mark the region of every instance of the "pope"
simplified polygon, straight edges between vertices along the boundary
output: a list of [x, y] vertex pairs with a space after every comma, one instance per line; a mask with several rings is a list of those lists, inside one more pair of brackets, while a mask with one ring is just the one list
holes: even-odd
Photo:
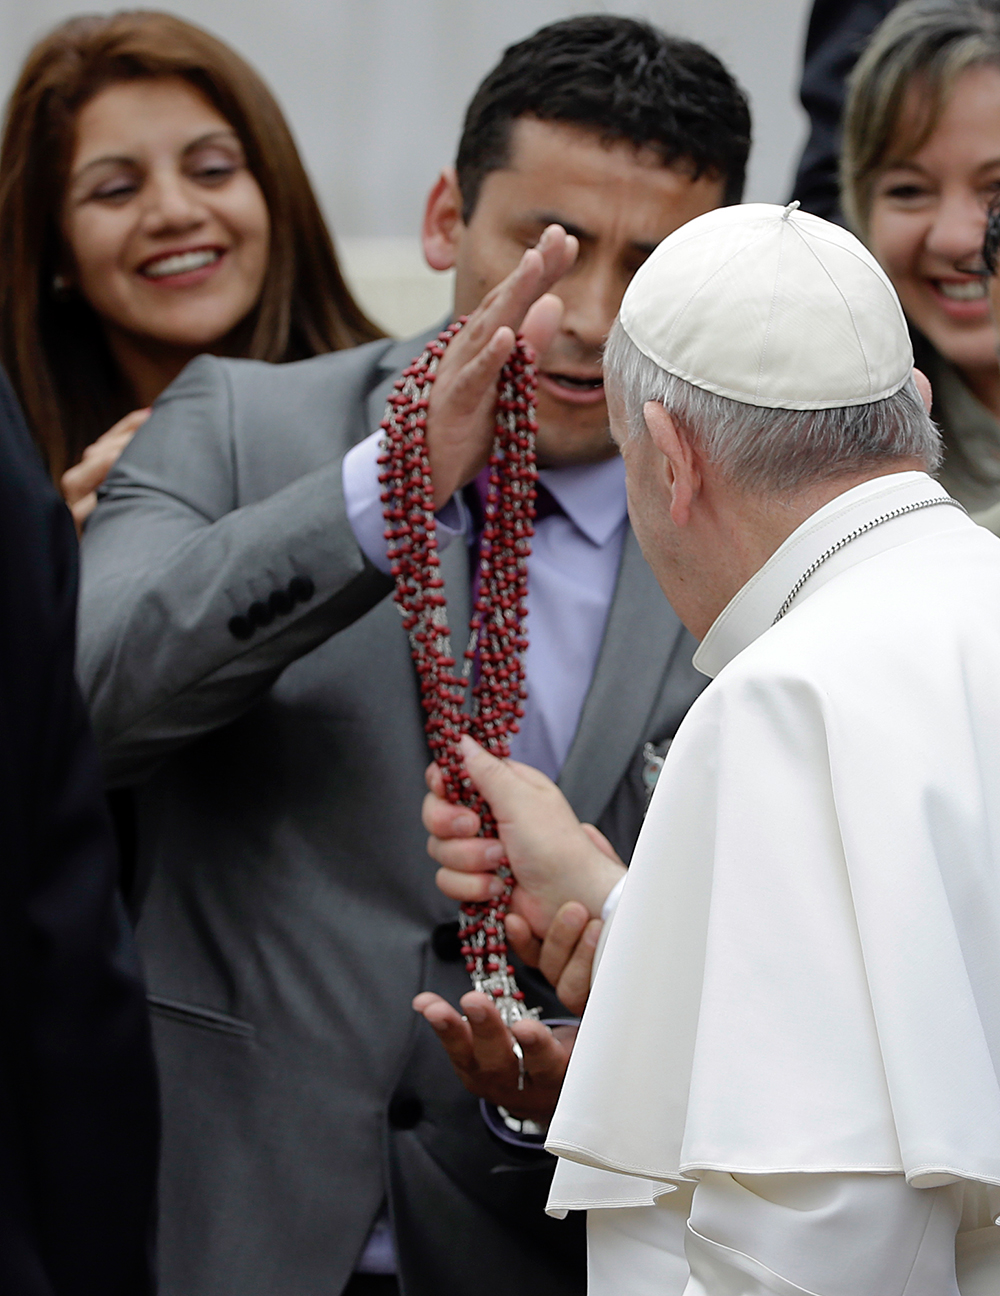
[[[520, 927], [542, 942], [563, 905], [582, 902], [592, 920], [608, 915], [589, 999], [546, 1145], [559, 1159], [548, 1210], [587, 1209], [591, 1296], [982, 1296], [1000, 1291], [1000, 715], [1000, 540], [975, 525], [932, 478], [941, 447], [917, 386], [906, 324], [890, 283], [864, 247], [845, 230], [794, 209], [755, 204], [712, 211], [669, 235], [632, 280], [604, 354], [613, 433], [625, 460], [632, 525], [665, 594], [700, 644], [694, 662], [712, 681], [687, 715], [667, 756], [627, 875], [543, 776], [464, 743], [470, 774], [491, 805], [516, 883]], [[496, 866], [468, 813], [446, 804], [432, 775], [425, 815], [442, 887], [458, 899], [482, 898]], [[419, 1002], [453, 1050], [455, 1025], [442, 1005]], [[516, 1026], [530, 1048], [543, 1048], [542, 1025]]]

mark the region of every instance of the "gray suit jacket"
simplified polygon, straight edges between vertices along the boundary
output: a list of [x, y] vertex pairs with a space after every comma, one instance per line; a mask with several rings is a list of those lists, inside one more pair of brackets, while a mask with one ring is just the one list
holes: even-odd
[[[436, 889], [419, 818], [427, 753], [412, 662], [386, 578], [365, 561], [347, 523], [341, 485], [342, 455], [378, 425], [391, 379], [422, 346], [388, 341], [287, 366], [201, 357], [168, 389], [109, 479], [84, 543], [80, 665], [111, 785], [138, 785], [139, 872], [145, 891], [139, 934], [153, 1008], [164, 1105], [160, 1252], [163, 1296], [335, 1296], [347, 1280], [382, 1201], [388, 1199], [407, 1296], [467, 1296], [489, 1274], [491, 1290], [518, 1296], [567, 1296], [585, 1289], [581, 1225], [548, 1220], [542, 1210], [553, 1163], [546, 1153], [507, 1148], [493, 1139], [410, 1000], [422, 988], [456, 999], [469, 987], [455, 938], [454, 908]], [[642, 744], [668, 741], [703, 682], [690, 665], [693, 645], [663, 598], [630, 532], [598, 667], [561, 783], [580, 816], [598, 823], [627, 858], [645, 812]], [[469, 617], [468, 556], [456, 543], [442, 561], [454, 625]], [[528, 995], [553, 1016], [560, 1009], [540, 977], [526, 977]]]

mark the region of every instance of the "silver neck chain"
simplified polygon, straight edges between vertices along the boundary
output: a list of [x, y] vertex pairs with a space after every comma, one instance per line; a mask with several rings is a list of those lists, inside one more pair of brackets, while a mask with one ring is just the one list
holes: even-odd
[[779, 610], [772, 623], [773, 626], [784, 617], [807, 582], [821, 566], [850, 543], [882, 524], [904, 515], [938, 505], [952, 505], [966, 512], [965, 508], [956, 500], [949, 497], [941, 497], [916, 501], [889, 511], [867, 522], [834, 543], [812, 563], [794, 585]]

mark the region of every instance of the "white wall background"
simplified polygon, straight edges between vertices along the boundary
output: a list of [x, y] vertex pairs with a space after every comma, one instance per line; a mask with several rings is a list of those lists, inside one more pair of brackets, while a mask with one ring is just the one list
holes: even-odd
[[[548, 22], [577, 13], [603, 10], [648, 18], [671, 32], [701, 41], [724, 60], [750, 95], [755, 127], [747, 199], [781, 202], [786, 196], [806, 126], [796, 95], [809, 3], [805, 0], [642, 0], [631, 3], [573, 3], [568, 0], [172, 0], [147, 7], [161, 7], [209, 28], [232, 45], [262, 72], [286, 111], [338, 243], [350, 279], [375, 316], [396, 332], [415, 331], [446, 311], [450, 290], [448, 279], [423, 269], [415, 237], [426, 192], [438, 171], [452, 161], [465, 104], [505, 46]], [[58, 21], [82, 11], [112, 12], [123, 4], [69, 3], [64, 0], [0, 0], [0, 92], [5, 100], [30, 44]]]

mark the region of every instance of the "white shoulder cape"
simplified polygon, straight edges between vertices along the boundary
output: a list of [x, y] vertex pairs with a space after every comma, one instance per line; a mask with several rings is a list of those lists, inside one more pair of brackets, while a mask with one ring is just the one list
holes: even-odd
[[890, 548], [837, 575], [727, 664], [684, 719], [661, 773], [593, 988], [547, 1145], [561, 1159], [549, 1208], [642, 1204], [705, 1169], [754, 1174], [794, 1171], [902, 1173], [917, 1187], [964, 1180], [984, 1185], [983, 1211], [1000, 1210], [1000, 1014], [1000, 541], [961, 518], [962, 525]]

